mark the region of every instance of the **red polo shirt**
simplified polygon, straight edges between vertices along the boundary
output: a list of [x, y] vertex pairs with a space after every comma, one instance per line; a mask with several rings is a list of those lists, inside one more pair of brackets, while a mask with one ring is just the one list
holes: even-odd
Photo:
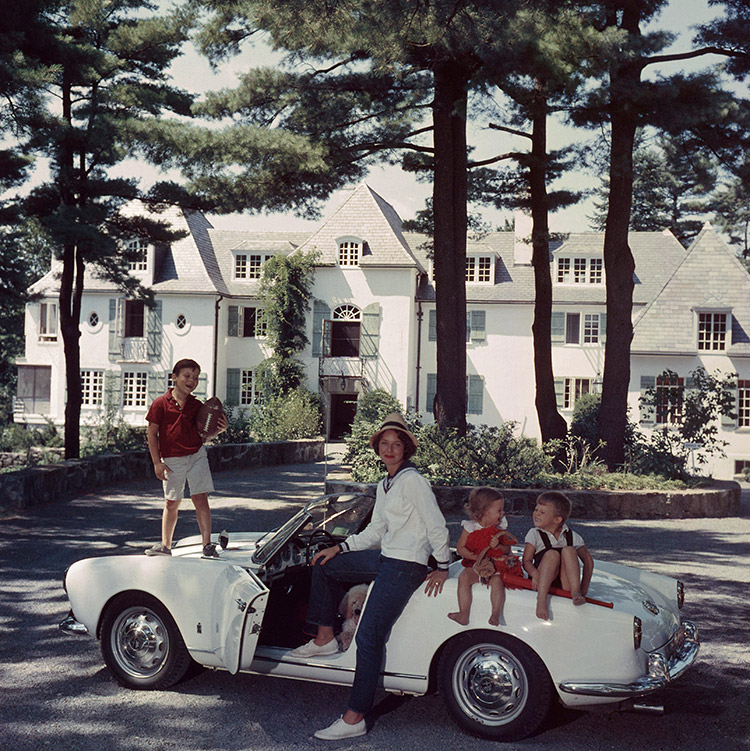
[[160, 455], [164, 458], [185, 456], [193, 454], [203, 445], [203, 441], [198, 432], [195, 423], [197, 413], [202, 403], [190, 393], [182, 409], [172, 395], [171, 387], [165, 394], [155, 399], [148, 412], [146, 418], [148, 422], [158, 424], [159, 428], [158, 434]]

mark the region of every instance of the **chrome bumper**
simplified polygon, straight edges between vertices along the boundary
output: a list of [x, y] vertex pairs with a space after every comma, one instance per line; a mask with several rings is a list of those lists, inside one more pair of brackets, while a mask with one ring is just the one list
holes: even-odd
[[59, 629], [68, 634], [75, 635], [85, 635], [89, 633], [85, 625], [77, 621], [71, 611], [71, 613], [60, 622]]
[[697, 657], [700, 646], [698, 630], [694, 623], [685, 620], [673, 638], [662, 650], [649, 653], [648, 673], [637, 680], [626, 684], [603, 682], [588, 682], [568, 681], [559, 684], [560, 691], [581, 695], [607, 697], [635, 697], [662, 688], [685, 672], [693, 663]]

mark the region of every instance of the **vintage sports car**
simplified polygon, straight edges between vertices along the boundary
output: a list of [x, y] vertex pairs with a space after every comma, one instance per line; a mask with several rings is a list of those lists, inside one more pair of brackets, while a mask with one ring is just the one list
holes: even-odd
[[[549, 622], [535, 618], [535, 594], [521, 585], [508, 590], [502, 627], [489, 627], [490, 599], [476, 591], [469, 624], [463, 627], [446, 616], [456, 605], [456, 583], [462, 565], [456, 560], [442, 594], [432, 598], [417, 590], [391, 632], [381, 682], [386, 691], [419, 696], [437, 687], [457, 723], [471, 733], [495, 740], [518, 740], [538, 730], [556, 700], [573, 709], [602, 703], [616, 706], [662, 688], [689, 668], [700, 650], [697, 628], [678, 614], [683, 601], [683, 585], [674, 579], [611, 563], [597, 562], [589, 594], [597, 602], [576, 607], [564, 596], [551, 596]], [[311, 575], [310, 563], [316, 552], [361, 529], [368, 521], [375, 501], [370, 495], [328, 495], [312, 501], [275, 532], [232, 534], [218, 559], [202, 559], [199, 538], [185, 539], [175, 546], [172, 557], [136, 555], [90, 558], [76, 562], [66, 572], [63, 583], [73, 609], [59, 627], [70, 633], [95, 635], [100, 641], [104, 661], [119, 684], [136, 689], [164, 689], [180, 681], [192, 666], [264, 674], [346, 685], [352, 683], [356, 644], [332, 656], [303, 659], [290, 658], [288, 651], [311, 638], [304, 630]]]

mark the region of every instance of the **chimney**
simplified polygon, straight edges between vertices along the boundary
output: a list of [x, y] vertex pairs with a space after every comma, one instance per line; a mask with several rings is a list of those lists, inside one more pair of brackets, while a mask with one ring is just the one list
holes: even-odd
[[532, 221], [531, 216], [519, 210], [514, 213], [514, 265], [531, 265], [533, 250], [531, 239], [532, 229]]

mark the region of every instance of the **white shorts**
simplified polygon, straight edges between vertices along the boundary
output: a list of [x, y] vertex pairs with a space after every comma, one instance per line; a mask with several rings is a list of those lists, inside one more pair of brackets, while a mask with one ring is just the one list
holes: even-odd
[[188, 484], [191, 497], [200, 494], [214, 492], [214, 487], [205, 446], [201, 446], [199, 450], [193, 454], [187, 456], [163, 458], [163, 461], [169, 469], [167, 479], [163, 481], [165, 500], [183, 500], [186, 481]]

